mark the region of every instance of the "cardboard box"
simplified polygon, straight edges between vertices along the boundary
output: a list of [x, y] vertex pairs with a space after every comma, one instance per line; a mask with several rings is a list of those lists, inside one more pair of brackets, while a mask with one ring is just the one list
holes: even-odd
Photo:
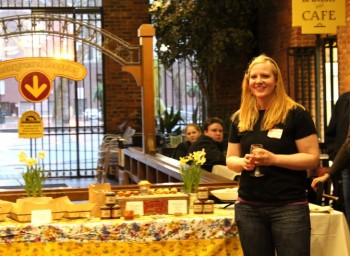
[[89, 203], [75, 203], [71, 202], [67, 195], [62, 197], [52, 199], [51, 197], [38, 197], [26, 198], [18, 199], [11, 209], [9, 214], [10, 218], [11, 218], [20, 222], [31, 222], [31, 212], [34, 210], [51, 210], [53, 220], [58, 220], [64, 217], [67, 218], [89, 218], [91, 211], [95, 204]]
[[0, 221], [5, 221], [13, 206], [13, 203], [7, 201], [1, 200], [0, 201]]

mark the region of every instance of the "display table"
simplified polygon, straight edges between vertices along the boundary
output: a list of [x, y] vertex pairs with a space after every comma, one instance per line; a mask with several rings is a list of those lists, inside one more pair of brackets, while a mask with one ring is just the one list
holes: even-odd
[[[19, 223], [10, 219], [5, 222], [0, 223], [0, 255], [33, 256], [59, 256], [63, 255], [76, 256], [126, 255], [173, 256], [186, 255], [243, 256], [234, 219], [234, 209], [216, 209], [215, 214], [195, 215], [191, 214], [178, 217], [168, 215], [156, 216], [146, 216], [129, 221], [124, 221], [123, 219], [113, 220], [86, 219], [78, 220], [64, 220], [46, 225], [34, 226], [29, 223]], [[311, 256], [350, 255], [350, 239], [348, 227], [343, 213], [336, 211], [329, 213], [311, 213]]]
[[101, 220], [97, 219], [85, 220], [65, 220], [35, 227], [27, 223], [19, 223], [9, 220], [0, 224], [0, 236], [2, 237], [0, 245], [0, 255], [29, 255], [44, 256], [67, 255], [71, 256], [96, 255], [162, 255], [201, 255], [234, 256], [242, 255], [236, 227], [234, 223], [234, 210], [226, 210], [216, 209], [215, 214], [195, 215], [188, 215], [177, 217], [164, 215], [160, 216], [146, 216], [129, 221], [119, 220]]

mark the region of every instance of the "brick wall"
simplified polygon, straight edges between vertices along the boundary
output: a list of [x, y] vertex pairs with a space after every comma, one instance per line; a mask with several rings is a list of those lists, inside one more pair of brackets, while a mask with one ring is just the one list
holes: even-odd
[[[257, 29], [258, 33], [255, 35], [257, 39], [257, 46], [256, 55], [264, 53], [270, 56], [276, 60], [281, 70], [285, 85], [287, 88], [287, 51], [288, 47], [305, 46], [314, 46], [316, 42], [316, 35], [301, 35], [301, 27], [292, 27], [292, 15], [291, 0], [279, 1], [270, 0], [265, 6], [259, 10], [257, 25]], [[219, 73], [219, 77], [217, 79], [219, 91], [217, 96], [218, 100], [218, 113], [226, 113], [239, 108], [240, 100], [240, 92], [243, 73], [249, 61], [243, 61], [241, 66], [236, 67], [234, 71], [227, 69], [224, 71]]]
[[[286, 0], [282, 2], [278, 1], [268, 1], [270, 2], [259, 14], [259, 47], [261, 52], [265, 52], [272, 57], [278, 62], [281, 69], [285, 84], [287, 84], [287, 47], [304, 46], [315, 46], [317, 38], [316, 35], [301, 34], [301, 27], [292, 27], [292, 0]], [[349, 54], [350, 52], [350, 0], [346, 0], [346, 26], [338, 27], [337, 34], [339, 61], [339, 77], [340, 91], [341, 93], [350, 90], [350, 68], [349, 70], [350, 62]], [[327, 35], [320, 35], [321, 38]]]
[[[127, 120], [132, 127], [136, 127], [140, 132], [141, 128], [139, 127], [141, 116], [140, 110], [141, 108], [141, 88], [137, 86], [133, 77], [128, 73], [121, 71], [121, 65], [115, 62], [108, 57], [105, 57], [104, 68], [105, 91], [106, 97], [105, 105], [106, 121], [106, 132], [116, 131], [118, 125]], [[112, 33], [133, 45], [139, 45], [139, 39], [137, 35], [138, 28], [143, 24], [149, 23], [148, 16], [148, 0], [104, 0], [103, 19], [104, 29]]]
[[338, 52], [339, 62], [339, 76], [340, 92], [343, 93], [347, 91], [350, 91], [350, 60], [350, 0], [346, 0], [346, 26], [339, 27], [337, 31]]
[[[285, 86], [287, 86], [287, 51], [288, 47], [302, 46], [314, 46], [316, 43], [317, 35], [302, 35], [300, 27], [292, 27], [292, 0], [277, 1], [271, 0], [265, 8], [260, 9], [259, 13], [257, 42], [258, 46], [257, 54], [264, 53], [274, 58], [279, 63], [284, 80]], [[130, 124], [134, 127], [138, 125], [140, 120], [141, 88], [137, 87], [135, 82], [129, 73], [121, 72], [121, 66], [106, 57], [105, 63], [106, 103], [106, 110], [107, 115], [106, 126], [107, 132], [116, 130], [117, 125], [126, 120], [130, 120]], [[148, 0], [104, 0], [104, 28], [125, 40], [133, 44], [138, 44], [137, 30], [141, 24], [148, 23]], [[223, 117], [229, 115], [239, 108], [241, 84], [243, 73], [249, 61], [243, 60], [240, 65], [233, 67], [221, 67], [217, 74], [216, 81], [216, 105], [217, 109], [211, 115], [219, 115]], [[340, 92], [350, 91], [350, 59], [349, 55], [350, 51], [350, 0], [346, 0], [347, 26], [338, 28], [339, 64], [339, 72]]]
[[265, 53], [276, 60], [281, 70], [285, 86], [287, 86], [287, 51], [288, 47], [305, 46], [314, 46], [316, 42], [316, 35], [301, 35], [301, 27], [292, 27], [292, 0], [284, 0], [283, 3], [279, 1], [269, 1], [269, 3], [259, 14], [259, 31], [258, 40], [261, 53]]

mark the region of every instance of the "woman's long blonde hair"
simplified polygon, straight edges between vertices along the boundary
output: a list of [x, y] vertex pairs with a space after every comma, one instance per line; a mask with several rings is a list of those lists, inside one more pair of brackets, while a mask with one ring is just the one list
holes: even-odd
[[252, 131], [254, 125], [257, 121], [259, 116], [259, 111], [256, 98], [251, 92], [249, 85], [249, 80], [251, 69], [255, 64], [267, 62], [271, 64], [272, 70], [276, 80], [276, 87], [269, 107], [265, 110], [265, 114], [262, 121], [261, 128], [263, 130], [268, 130], [273, 128], [280, 123], [285, 123], [288, 112], [297, 106], [304, 107], [292, 99], [286, 94], [280, 70], [276, 62], [271, 58], [263, 54], [262, 54], [252, 60], [249, 65], [243, 79], [242, 84], [241, 106], [239, 110], [232, 115], [232, 122], [238, 116], [239, 119], [238, 128], [240, 132], [248, 131]]

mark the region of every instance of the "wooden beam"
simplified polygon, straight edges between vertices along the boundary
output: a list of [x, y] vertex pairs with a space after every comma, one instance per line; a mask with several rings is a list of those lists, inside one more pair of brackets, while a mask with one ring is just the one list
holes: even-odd
[[138, 35], [140, 39], [141, 51], [141, 74], [142, 96], [142, 114], [143, 142], [143, 149], [144, 153], [156, 153], [155, 125], [154, 86], [154, 77], [153, 42], [153, 38], [155, 34], [155, 30], [151, 24], [144, 24], [140, 26], [138, 31]]

